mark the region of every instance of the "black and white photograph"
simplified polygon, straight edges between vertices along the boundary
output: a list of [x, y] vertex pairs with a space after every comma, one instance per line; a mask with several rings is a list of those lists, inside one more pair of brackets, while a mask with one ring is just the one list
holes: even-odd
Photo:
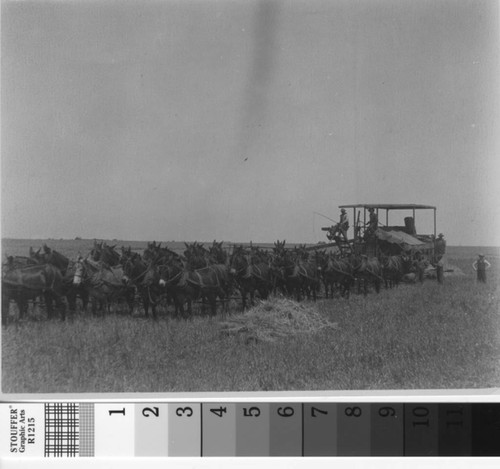
[[1, 0], [1, 215], [2, 261], [1, 391], [3, 395], [78, 393], [212, 393], [450, 390], [487, 390], [500, 387], [500, 199], [499, 128], [499, 3], [491, 0]]

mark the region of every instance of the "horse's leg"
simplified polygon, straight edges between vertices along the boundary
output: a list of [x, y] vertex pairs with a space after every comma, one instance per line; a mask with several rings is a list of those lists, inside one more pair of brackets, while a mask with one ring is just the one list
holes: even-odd
[[149, 304], [150, 304], [149, 300], [149, 296], [146, 291], [143, 290], [142, 293], [141, 298], [142, 296], [142, 301], [144, 309], [145, 317], [148, 318], [149, 314]]
[[225, 318], [226, 317], [228, 312], [229, 293], [227, 288], [221, 288], [219, 292], [219, 299], [221, 300], [222, 306], [222, 314]]
[[9, 315], [10, 305], [10, 299], [8, 295], [3, 291], [2, 292], [2, 301], [1, 306], [2, 310], [1, 313], [2, 319], [1, 317], [2, 325], [6, 326], [7, 324], [7, 319]]
[[192, 319], [193, 315], [192, 314], [192, 299], [190, 294], [186, 294], [186, 296], [185, 298], [187, 302], [187, 317], [184, 319]]
[[240, 291], [242, 302], [242, 310], [245, 311], [246, 307], [246, 294], [247, 296], [246, 288], [241, 286]]
[[261, 297], [261, 299], [266, 300], [269, 296], [270, 292], [270, 288], [269, 285], [264, 282], [260, 284], [259, 293]]
[[345, 290], [346, 294], [345, 295], [346, 299], [349, 299], [350, 297], [351, 288], [353, 285], [353, 281], [351, 281], [347, 280], [345, 283]]
[[149, 290], [149, 299], [151, 304], [151, 308], [153, 319], [156, 320], [158, 319], [157, 315], [156, 306], [157, 302], [158, 304], [158, 298], [155, 299], [151, 297], [151, 293]]
[[132, 290], [128, 292], [127, 298], [127, 302], [129, 310], [129, 315], [132, 316], [134, 311], [135, 299], [135, 290]]
[[84, 312], [84, 314], [87, 310], [89, 302], [89, 295], [87, 290], [82, 288], [80, 291], [80, 298], [82, 302], [82, 308]]
[[49, 292], [45, 292], [43, 296], [44, 296], [46, 311], [47, 309], [47, 316], [49, 320], [53, 319], [54, 314], [53, 311], [53, 302], [51, 296]]
[[187, 318], [192, 318], [192, 302], [190, 296], [187, 294], [183, 293], [182, 295], [181, 308], [181, 317], [185, 320], [189, 319]]
[[54, 295], [54, 299], [56, 310], [59, 312], [61, 320], [64, 321], [66, 320], [66, 305], [64, 301], [63, 302], [63, 297], [58, 295]]
[[187, 302], [187, 300], [186, 295], [181, 291], [177, 291], [175, 295], [175, 299], [177, 303], [178, 317], [182, 319], [187, 319], [187, 314], [185, 310], [185, 306]]
[[70, 313], [74, 314], [76, 311], [76, 293], [72, 287], [70, 287], [70, 288], [66, 293], [66, 297], [68, 305], [68, 309]]
[[179, 301], [178, 302], [177, 294], [174, 298], [174, 318], [178, 319], [181, 313]]
[[210, 307], [210, 317], [214, 317], [217, 314], [216, 309], [217, 293], [215, 292], [211, 292], [207, 295], [207, 299]]
[[180, 314], [181, 314], [181, 305], [180, 305], [178, 293], [174, 292], [171, 297], [174, 304], [174, 312], [173, 317], [176, 319], [178, 319]]

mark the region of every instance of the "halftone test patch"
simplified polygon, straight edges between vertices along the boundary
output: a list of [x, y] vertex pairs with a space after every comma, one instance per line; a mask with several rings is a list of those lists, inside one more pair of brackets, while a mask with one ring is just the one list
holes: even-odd
[[78, 403], [49, 403], [45, 405], [45, 457], [92, 457], [94, 454], [94, 404]]

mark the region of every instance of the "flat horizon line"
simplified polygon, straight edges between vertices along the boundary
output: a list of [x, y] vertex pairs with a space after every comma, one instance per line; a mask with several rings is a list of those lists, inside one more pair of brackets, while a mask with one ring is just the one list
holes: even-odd
[[[2, 241], [7, 240], [32, 241], [101, 241], [124, 243], [132, 242], [137, 243], [153, 242], [154, 241], [158, 243], [192, 243], [196, 242], [204, 244], [211, 243], [214, 241], [226, 243], [247, 245], [252, 243], [256, 245], [263, 244], [272, 244], [276, 241], [247, 241], [215, 240], [208, 241], [190, 240], [160, 240], [156, 239], [150, 240], [130, 240], [114, 238], [86, 238], [82, 237], [68, 238], [56, 238], [52, 237], [46, 238], [41, 237], [31, 238], [1, 237]], [[490, 245], [466, 245], [460, 244], [456, 245], [452, 244], [448, 244], [447, 247], [476, 248], [489, 248], [500, 249], [500, 246]], [[327, 244], [327, 241], [309, 242], [298, 242], [286, 241], [286, 244], [291, 245], [301, 245], [299, 244], [312, 245]]]

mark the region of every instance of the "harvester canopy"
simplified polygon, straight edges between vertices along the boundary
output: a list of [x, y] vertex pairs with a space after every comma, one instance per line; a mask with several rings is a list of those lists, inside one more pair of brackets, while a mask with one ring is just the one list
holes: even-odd
[[378, 240], [391, 244], [399, 246], [402, 250], [407, 251], [413, 251], [426, 248], [427, 244], [412, 236], [402, 231], [387, 231], [380, 229], [378, 229], [375, 234]]

